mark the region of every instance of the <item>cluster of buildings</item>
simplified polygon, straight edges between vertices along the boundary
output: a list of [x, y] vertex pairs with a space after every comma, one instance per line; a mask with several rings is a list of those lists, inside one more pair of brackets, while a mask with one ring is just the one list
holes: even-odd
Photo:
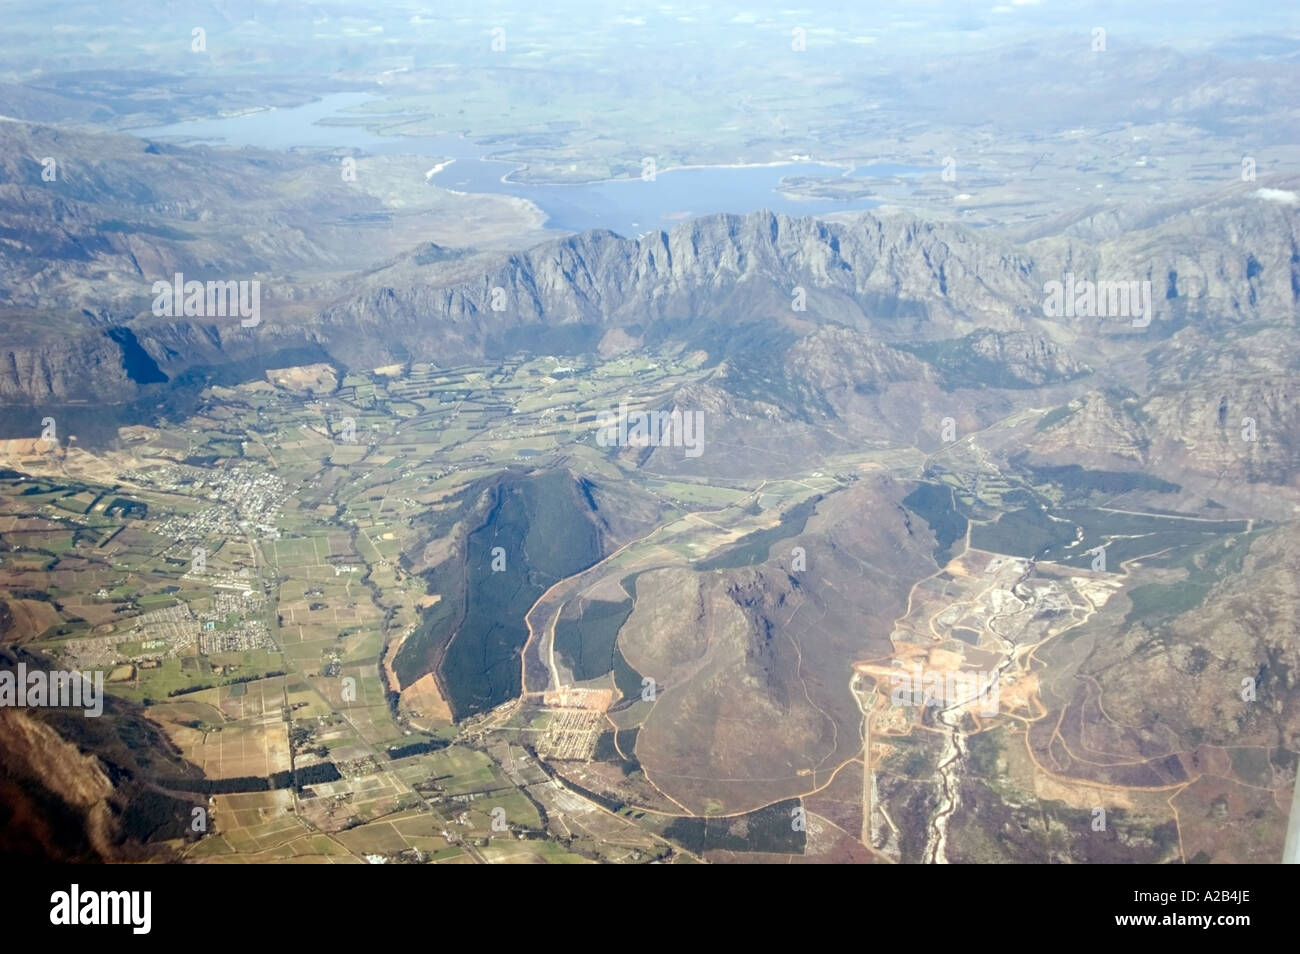
[[184, 493], [192, 497], [212, 499], [213, 504], [189, 514], [173, 514], [162, 521], [156, 532], [179, 541], [198, 540], [254, 532], [267, 536], [277, 535], [276, 518], [287, 492], [284, 483], [279, 477], [258, 468], [233, 467], [208, 470], [174, 465], [149, 474], [151, 481], [161, 489]]

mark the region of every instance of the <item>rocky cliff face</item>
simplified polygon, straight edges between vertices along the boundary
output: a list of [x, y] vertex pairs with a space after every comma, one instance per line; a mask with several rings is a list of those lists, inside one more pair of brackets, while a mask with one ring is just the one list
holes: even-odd
[[[1009, 304], [1016, 302], [1023, 313], [1034, 300], [1031, 260], [957, 227], [923, 224], [907, 218], [883, 219], [865, 215], [849, 225], [763, 213], [707, 216], [639, 239], [624, 239], [604, 231], [554, 241], [497, 261], [478, 257], [447, 267], [418, 268], [408, 261], [367, 276], [356, 293], [323, 310], [322, 319], [329, 324], [446, 325], [451, 348], [482, 346], [494, 331], [542, 321], [551, 326], [585, 321], [611, 327], [657, 320], [722, 317], [737, 323], [750, 316], [737, 313], [731, 295], [770, 292], [770, 307], [818, 322], [836, 319], [862, 325], [881, 320], [881, 332], [901, 331], [899, 318], [1013, 327]], [[796, 289], [803, 289], [803, 312], [794, 308]]]
[[1030, 242], [1038, 273], [1045, 281], [1072, 272], [1081, 280], [1151, 281], [1155, 323], [1176, 323], [1191, 319], [1202, 325], [1231, 326], [1245, 322], [1295, 316], [1296, 295], [1300, 288], [1300, 223], [1295, 192], [1259, 189], [1244, 183], [1214, 201], [1198, 207], [1179, 206], [1114, 211], [1115, 227], [1100, 230], [1101, 240], [1088, 241], [1072, 229], [1070, 234]]
[[[830, 224], [760, 213], [748, 216], [709, 216], [635, 241], [598, 231], [549, 242], [523, 253], [431, 261], [415, 254], [345, 285], [333, 300], [314, 305], [290, 288], [269, 281], [263, 297], [264, 324], [251, 330], [230, 319], [158, 319], [143, 311], [128, 324], [144, 352], [169, 378], [192, 366], [232, 363], [284, 348], [321, 347], [343, 364], [377, 365], [410, 356], [449, 361], [528, 349], [590, 350], [609, 329], [660, 327], [659, 335], [729, 337], [725, 329], [744, 323], [800, 320], [812, 325], [847, 324], [886, 339], [956, 335], [977, 327], [1016, 328], [1034, 297], [1030, 260], [958, 228], [867, 216], [852, 224]], [[91, 397], [110, 401], [126, 399], [132, 390], [122, 368], [131, 365], [117, 343], [87, 321], [63, 334], [10, 334], [0, 361], [0, 397], [11, 403], [37, 403]], [[137, 307], [147, 307], [148, 287], [140, 282]], [[185, 263], [168, 259], [148, 269], [180, 267]]]
[[[513, 254], [423, 247], [352, 278], [310, 282], [268, 278], [258, 327], [242, 328], [237, 318], [160, 318], [149, 314], [150, 286], [157, 273], [205, 261], [237, 266], [267, 255], [281, 264], [334, 254], [318, 242], [291, 241], [292, 230], [216, 251], [211, 240], [109, 219], [105, 196], [138, 195], [145, 218], [194, 217], [195, 235], [228, 231], [238, 218], [201, 212], [169, 185], [129, 185], [120, 169], [95, 167], [57, 196], [33, 180], [39, 166], [0, 164], [0, 205], [16, 216], [10, 241], [0, 247], [0, 266], [12, 280], [0, 305], [8, 320], [0, 341], [0, 403], [33, 407], [76, 401], [120, 403], [164, 393], [193, 369], [225, 368], [250, 376], [267, 367], [321, 360], [362, 369], [415, 359], [447, 364], [528, 352], [608, 354], [671, 340], [708, 353], [714, 370], [699, 396], [756, 422], [835, 422], [855, 440], [897, 441], [947, 416], [978, 422], [1018, 407], [1077, 401], [1077, 412], [1049, 422], [1031, 449], [1047, 455], [1099, 450], [1132, 460], [1278, 482], [1290, 469], [1297, 373], [1295, 362], [1284, 359], [1300, 296], [1300, 214], [1286, 191], [1237, 188], [1196, 208], [1153, 207], [1116, 213], [1124, 228], [1061, 222], [1061, 232], [1018, 246], [985, 232], [893, 214], [844, 215], [831, 222], [761, 213], [707, 216], [631, 240], [600, 231], [556, 239]], [[1047, 282], [1150, 281], [1153, 321], [1143, 329], [1094, 317], [1044, 314]], [[228, 160], [186, 155], [190, 179], [210, 162], [213, 200], [238, 194], [238, 171]], [[1229, 418], [1237, 429], [1251, 416], [1268, 436], [1244, 449], [1223, 436]], [[164, 159], [136, 143], [143, 169]], [[26, 134], [37, 151], [50, 146], [47, 132]], [[97, 308], [85, 307], [90, 286], [106, 296]]]
[[1071, 379], [1088, 373], [1089, 368], [1071, 357], [1065, 349], [1044, 337], [1024, 332], [995, 333], [978, 332], [965, 339], [971, 355], [987, 363], [1003, 368], [1009, 377], [1028, 386], [1039, 386]]
[[[1012, 338], [982, 336], [969, 342], [975, 355], [993, 362], [1018, 365], [1030, 384], [1044, 383], [1043, 362], [1079, 364], [1041, 334], [1043, 284], [1070, 270], [1080, 279], [1152, 280], [1157, 329], [1196, 314], [1216, 322], [1253, 320], [1295, 312], [1297, 227], [1294, 209], [1261, 201], [1264, 220], [1256, 223], [1241, 211], [1216, 210], [1205, 219], [1190, 215], [1111, 243], [1085, 247], [1074, 240], [1038, 244], [1041, 259], [960, 227], [864, 214], [851, 221], [832, 223], [767, 214], [709, 216], [634, 240], [599, 231], [556, 240], [521, 253], [433, 261], [413, 255], [340, 286], [330, 299], [315, 303], [282, 284], [265, 290], [263, 326], [248, 331], [221, 319], [156, 320], [146, 313], [129, 322], [144, 350], [168, 376], [187, 366], [242, 360], [269, 349], [316, 344], [345, 363], [378, 364], [409, 356], [448, 361], [564, 343], [589, 351], [609, 329], [654, 327], [688, 338], [715, 322], [732, 327], [754, 321], [849, 326], [887, 342], [960, 338], [976, 331], [1017, 332]], [[83, 333], [24, 341], [11, 336], [0, 366], [0, 395], [10, 402], [58, 400], [74, 396], [73, 383], [110, 401], [123, 396], [122, 374], [110, 371], [113, 342], [88, 342]], [[1065, 337], [1091, 333], [1085, 319], [1060, 319]], [[85, 362], [69, 352], [90, 349], [103, 370], [87, 375]], [[1194, 227], [1202, 231], [1192, 238], [1177, 238]]]

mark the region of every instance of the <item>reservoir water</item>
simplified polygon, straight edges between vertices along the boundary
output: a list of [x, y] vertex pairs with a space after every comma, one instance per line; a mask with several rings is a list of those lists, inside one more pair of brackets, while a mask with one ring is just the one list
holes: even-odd
[[454, 160], [428, 178], [433, 185], [461, 192], [505, 194], [530, 201], [544, 212], [549, 228], [576, 232], [603, 227], [628, 237], [655, 229], [666, 229], [683, 219], [716, 212], [744, 213], [762, 209], [792, 215], [812, 215], [876, 207], [877, 200], [796, 199], [777, 191], [786, 176], [891, 176], [915, 174], [918, 168], [888, 164], [853, 169], [816, 162], [792, 162], [778, 165], [690, 167], [658, 171], [652, 182], [637, 178], [562, 185], [533, 184], [510, 181], [509, 174], [519, 168], [519, 163], [489, 158], [493, 148], [456, 135], [422, 136], [388, 136], [375, 133], [359, 122], [380, 122], [386, 117], [349, 112], [374, 98], [369, 93], [336, 93], [307, 105], [131, 130], [142, 138], [276, 149], [357, 149], [368, 153], [429, 156], [431, 168], [438, 161]]

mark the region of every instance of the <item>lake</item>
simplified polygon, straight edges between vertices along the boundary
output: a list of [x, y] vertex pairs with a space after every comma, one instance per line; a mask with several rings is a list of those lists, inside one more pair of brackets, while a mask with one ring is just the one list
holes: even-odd
[[[874, 200], [795, 199], [776, 191], [785, 176], [898, 176], [922, 171], [908, 166], [881, 164], [853, 169], [816, 162], [791, 162], [778, 165], [689, 167], [659, 171], [651, 182], [638, 178], [560, 185], [513, 183], [506, 177], [521, 166], [516, 162], [491, 159], [492, 146], [480, 145], [459, 135], [421, 136], [382, 136], [360, 125], [344, 124], [363, 118], [347, 111], [374, 99], [369, 93], [336, 93], [307, 105], [131, 130], [137, 137], [274, 149], [357, 149], [368, 153], [429, 156], [431, 165], [448, 158], [454, 160], [427, 180], [436, 186], [465, 193], [496, 193], [527, 199], [543, 211], [549, 228], [573, 233], [602, 227], [626, 236], [671, 227], [682, 219], [718, 212], [743, 213], [764, 209], [790, 215], [811, 215], [870, 208], [881, 204]], [[366, 121], [379, 121], [385, 117], [368, 115]]]

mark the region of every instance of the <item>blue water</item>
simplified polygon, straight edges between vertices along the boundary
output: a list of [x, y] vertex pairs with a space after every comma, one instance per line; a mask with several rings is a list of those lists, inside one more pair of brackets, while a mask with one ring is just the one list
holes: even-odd
[[[437, 186], [462, 192], [506, 194], [531, 201], [547, 215], [547, 227], [574, 232], [603, 227], [627, 236], [671, 226], [683, 219], [716, 212], [744, 213], [761, 209], [793, 215], [811, 215], [876, 207], [878, 200], [792, 199], [776, 190], [785, 176], [834, 176], [847, 174], [844, 168], [810, 161], [773, 166], [683, 168], [659, 171], [652, 182], [637, 178], [568, 185], [538, 185], [509, 181], [508, 174], [520, 167], [517, 163], [488, 158], [493, 147], [477, 144], [458, 135], [426, 136], [381, 136], [359, 125], [324, 125], [321, 120], [359, 117], [345, 111], [373, 99], [368, 93], [339, 93], [303, 106], [133, 130], [138, 137], [278, 149], [355, 149], [374, 154], [428, 155], [431, 168], [436, 160], [450, 158], [456, 160], [428, 180]], [[921, 171], [912, 167], [880, 164], [851, 170], [852, 175], [898, 176]]]

